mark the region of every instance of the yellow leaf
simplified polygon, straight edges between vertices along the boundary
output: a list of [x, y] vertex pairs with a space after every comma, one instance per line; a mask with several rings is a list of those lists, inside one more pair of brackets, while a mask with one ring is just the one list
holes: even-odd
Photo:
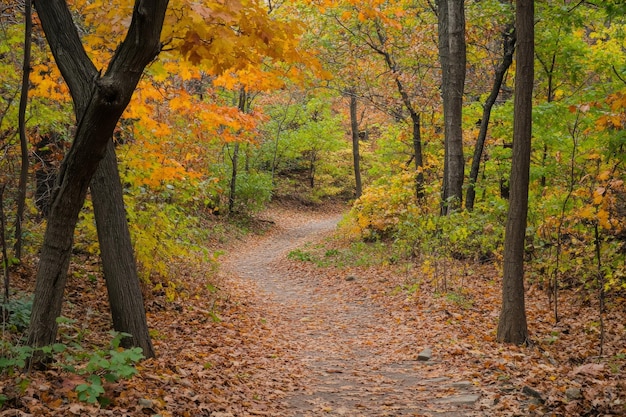
[[609, 220], [609, 214], [607, 211], [603, 210], [599, 210], [597, 214], [597, 217], [599, 225], [604, 229], [609, 230], [612, 228], [611, 222]]
[[603, 187], [599, 187], [594, 191], [593, 198], [593, 204], [597, 205], [601, 204], [605, 192], [605, 188]]
[[587, 206], [583, 208], [579, 211], [579, 216], [584, 219], [590, 219], [594, 218], [595, 214], [595, 209], [591, 206]]
[[598, 175], [597, 179], [600, 181], [605, 181], [609, 179], [611, 175], [611, 171], [609, 170], [605, 170]]

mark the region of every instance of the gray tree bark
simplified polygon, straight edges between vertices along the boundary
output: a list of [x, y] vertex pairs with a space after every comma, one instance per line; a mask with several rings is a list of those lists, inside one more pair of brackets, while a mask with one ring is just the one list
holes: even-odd
[[444, 176], [442, 196], [442, 214], [446, 214], [462, 206], [463, 195], [464, 165], [462, 119], [462, 111], [466, 66], [465, 22], [464, 5], [464, 0], [439, 0], [438, 5], [439, 37], [440, 59], [442, 70], [442, 92], [444, 112], [444, 143], [445, 147], [444, 168]]
[[517, 39], [514, 111], [513, 154], [510, 181], [510, 200], [505, 235], [503, 270], [502, 307], [497, 330], [497, 341], [519, 344], [527, 343], [528, 335], [525, 306], [524, 283], [524, 251], [527, 220], [529, 175], [531, 148], [532, 120], [532, 102], [534, 75], [534, 0], [518, 0], [516, 4], [516, 29]]

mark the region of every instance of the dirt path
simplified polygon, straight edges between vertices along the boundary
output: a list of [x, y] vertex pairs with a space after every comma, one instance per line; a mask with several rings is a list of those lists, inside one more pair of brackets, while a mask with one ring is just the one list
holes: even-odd
[[302, 381], [303, 390], [289, 394], [286, 400], [287, 415], [300, 416], [464, 416], [473, 415], [470, 409], [479, 397], [469, 382], [455, 380], [454, 375], [440, 376], [441, 363], [432, 360], [420, 361], [416, 360], [428, 342], [410, 336], [415, 323], [401, 323], [393, 313], [369, 298], [350, 290], [351, 281], [359, 278], [327, 278], [332, 271], [317, 269], [308, 263], [287, 260], [288, 253], [308, 242], [318, 241], [335, 229], [340, 215], [327, 215], [312, 219], [280, 215], [271, 219], [278, 224], [269, 236], [251, 241], [241, 250], [226, 260], [224, 267], [242, 279], [252, 281], [261, 289], [259, 295], [276, 304], [281, 313], [283, 327], [296, 358], [304, 364], [305, 374]]

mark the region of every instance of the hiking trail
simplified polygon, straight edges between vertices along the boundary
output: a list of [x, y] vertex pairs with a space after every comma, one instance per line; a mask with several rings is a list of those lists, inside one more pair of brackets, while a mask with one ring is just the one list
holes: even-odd
[[308, 243], [320, 242], [334, 230], [341, 216], [337, 214], [325, 214], [312, 218], [283, 216], [271, 217], [276, 227], [266, 236], [253, 238], [225, 260], [223, 267], [240, 279], [251, 281], [259, 288], [258, 296], [275, 305], [280, 312], [282, 331], [288, 340], [295, 357], [303, 364], [305, 372], [301, 381], [303, 390], [288, 393], [284, 404], [287, 416], [444, 416], [455, 417], [476, 415], [472, 408], [481, 395], [471, 382], [455, 379], [453, 372], [441, 375], [441, 364], [434, 355], [430, 357], [427, 340], [417, 340], [418, 335], [410, 330], [415, 323], [403, 323], [382, 305], [350, 289], [351, 282], [361, 277], [332, 277], [332, 268], [317, 268], [306, 262], [288, 259], [288, 253]]

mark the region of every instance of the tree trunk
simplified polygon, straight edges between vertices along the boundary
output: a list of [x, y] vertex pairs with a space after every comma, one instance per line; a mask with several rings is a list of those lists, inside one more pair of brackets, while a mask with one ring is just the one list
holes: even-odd
[[519, 0], [516, 4], [516, 29], [518, 45], [516, 54], [517, 66], [515, 85], [513, 146], [513, 155], [510, 180], [510, 200], [506, 227], [503, 270], [502, 306], [497, 331], [497, 341], [523, 344], [527, 342], [528, 334], [525, 307], [524, 284], [524, 256], [525, 234], [527, 222], [528, 196], [532, 125], [532, 96], [534, 76], [534, 0]]
[[362, 194], [362, 184], [360, 168], [359, 136], [358, 128], [357, 109], [357, 99], [355, 90], [352, 88], [349, 92], [350, 98], [350, 118], [351, 124], [352, 144], [353, 162], [356, 186], [355, 197], [358, 199]]
[[462, 191], [464, 175], [463, 137], [462, 124], [462, 111], [466, 64], [465, 27], [464, 0], [439, 0], [439, 46], [444, 48], [440, 59], [442, 68], [442, 89], [444, 113], [444, 142], [445, 146], [442, 215], [461, 207], [462, 202]]
[[231, 175], [229, 187], [229, 194], [228, 205], [229, 213], [235, 213], [236, 188], [236, 184], [238, 172], [239, 146], [241, 146], [237, 141], [234, 145], [233, 155], [231, 157]]
[[[8, 259], [7, 248], [5, 236], [6, 229], [5, 226], [4, 203], [4, 193], [7, 185], [3, 183], [0, 186], [0, 247], [4, 262], [3, 263], [3, 278], [4, 290], [2, 303], [6, 305], [9, 301], [10, 291], [10, 285], [9, 264], [6, 260]], [[3, 306], [1, 314], [2, 321], [4, 324], [8, 320], [7, 313]]]
[[[240, 143], [236, 142], [234, 146], [234, 150], [233, 155], [231, 158], [232, 165], [230, 185], [229, 200], [228, 206], [229, 208], [229, 212], [233, 213], [235, 209], [236, 193], [236, 184], [238, 172], [239, 153], [240, 149]], [[249, 101], [245, 89], [241, 88], [239, 92], [238, 103], [238, 110], [243, 113], [246, 113], [249, 109]]]
[[15, 223], [15, 242], [14, 247], [15, 257], [21, 261], [22, 247], [22, 225], [24, 216], [29, 165], [28, 143], [26, 135], [26, 123], [25, 118], [28, 99], [29, 81], [32, 38], [32, 7], [31, 0], [24, 0], [24, 17], [25, 21], [24, 40], [23, 65], [21, 93], [18, 116], [18, 121], [21, 156], [21, 163], [17, 202], [17, 207]]
[[312, 149], [309, 154], [309, 185], [311, 189], [315, 189], [315, 174], [316, 170], [317, 152], [313, 149]]
[[123, 199], [123, 192], [115, 155], [114, 143], [110, 141], [107, 147], [106, 155], [100, 163], [90, 185], [104, 274], [108, 292], [113, 326], [116, 331], [131, 334], [132, 338], [122, 338], [122, 347], [141, 347], [146, 358], [153, 357], [155, 353], [150, 338], [134, 254], [127, 222]]
[[446, 122], [449, 118], [448, 114], [450, 110], [448, 103], [448, 98], [449, 80], [450, 76], [449, 69], [450, 52], [449, 31], [448, 0], [436, 0], [438, 23], [438, 41], [439, 59], [441, 70], [441, 87], [444, 127], [444, 162], [441, 195], [441, 214], [443, 215], [447, 212], [446, 205], [449, 197], [448, 174], [449, 167], [448, 156], [449, 152], [448, 147], [448, 126]]
[[410, 112], [413, 130], [413, 147], [416, 172], [415, 191], [417, 200], [423, 199], [424, 195], [424, 185], [423, 187], [424, 179], [423, 166], [421, 132], [421, 119], [420, 114], [413, 111]]
[[74, 141], [61, 166], [54, 193], [38, 266], [28, 343], [34, 347], [49, 345], [55, 341], [57, 332], [57, 318], [60, 314], [73, 241], [74, 230], [91, 180], [100, 161], [104, 156], [117, 122], [128, 104], [145, 67], [160, 51], [160, 35], [168, 0], [136, 1], [130, 26], [126, 38], [118, 48], [105, 74], [101, 77], [87, 56], [82, 45], [66, 3], [61, 0], [48, 0], [36, 4], [41, 24], [58, 66], [70, 89], [75, 106], [86, 110], [76, 112], [82, 116], [78, 120]]
[[485, 142], [492, 109], [498, 96], [505, 74], [512, 63], [515, 45], [515, 37], [514, 26], [512, 25], [506, 27], [502, 34], [503, 36], [503, 59], [496, 69], [494, 80], [490, 94], [485, 103], [481, 120], [479, 133], [475, 147], [469, 176], [468, 187], [466, 195], [466, 209], [472, 211], [474, 207], [475, 197], [475, 188], [477, 181]]
[[448, 197], [453, 199], [452, 209], [461, 208], [463, 197], [464, 165], [462, 115], [466, 67], [465, 21], [464, 6], [464, 0], [449, 0], [448, 11], [449, 15], [450, 49], [450, 73], [449, 102], [450, 110], [448, 114], [449, 118], [447, 123], [449, 135], [447, 139], [449, 143], [447, 148], [448, 152], [448, 183], [449, 190]]

